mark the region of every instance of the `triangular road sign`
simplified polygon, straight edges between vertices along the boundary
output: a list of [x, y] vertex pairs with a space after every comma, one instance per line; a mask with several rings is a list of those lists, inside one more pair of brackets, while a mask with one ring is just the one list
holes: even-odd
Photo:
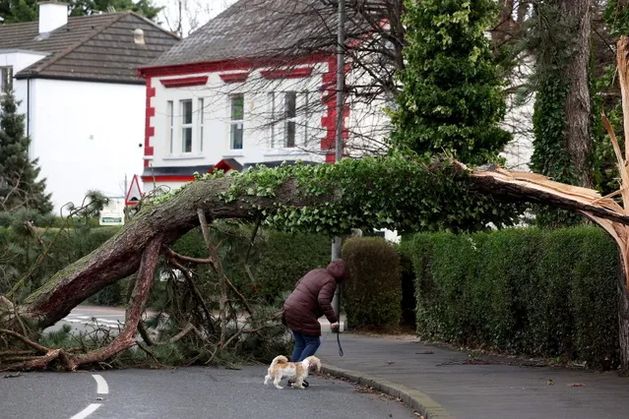
[[129, 189], [125, 197], [125, 206], [136, 206], [142, 198], [142, 194], [139, 183], [138, 176], [134, 175]]

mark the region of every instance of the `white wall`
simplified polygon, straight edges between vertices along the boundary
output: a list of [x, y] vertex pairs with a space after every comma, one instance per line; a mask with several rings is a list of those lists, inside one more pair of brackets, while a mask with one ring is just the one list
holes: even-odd
[[141, 85], [127, 85], [103, 83], [34, 79], [31, 83], [30, 93], [31, 103], [31, 121], [30, 130], [32, 141], [30, 153], [32, 158], [38, 158], [42, 176], [47, 179], [47, 190], [52, 193], [55, 212], [59, 214], [59, 208], [70, 201], [80, 206], [87, 190], [98, 190], [108, 196], [125, 196], [125, 175], [130, 185], [133, 174], [141, 174], [143, 149], [145, 100], [145, 87]]
[[[155, 109], [155, 116], [151, 118], [151, 124], [155, 129], [155, 134], [151, 139], [151, 144], [154, 148], [154, 156], [150, 164], [155, 167], [174, 166], [191, 166], [216, 163], [225, 158], [234, 158], [242, 164], [257, 162], [300, 159], [322, 161], [323, 157], [320, 150], [320, 141], [324, 134], [321, 125], [321, 117], [324, 111], [319, 90], [321, 83], [321, 74], [327, 70], [327, 65], [318, 65], [309, 78], [272, 81], [262, 79], [257, 72], [252, 73], [245, 83], [224, 83], [218, 73], [188, 74], [179, 77], [209, 76], [207, 85], [175, 88], [165, 88], [159, 80], [177, 78], [170, 76], [152, 79], [152, 85], [156, 90], [156, 96], [152, 98], [151, 104]], [[302, 111], [305, 107], [302, 94], [298, 96], [298, 124], [295, 148], [271, 148], [271, 129], [268, 125], [271, 107], [269, 93], [290, 91], [294, 90], [298, 92], [309, 91], [308, 100], [316, 102], [317, 109], [311, 110], [308, 116]], [[181, 125], [180, 100], [193, 99], [193, 121], [200, 116], [199, 99], [203, 99], [203, 150], [201, 150], [198, 131], [195, 126], [193, 152], [183, 154], [181, 142]], [[230, 150], [230, 105], [229, 94], [243, 93], [245, 102], [244, 137], [242, 150]], [[170, 149], [170, 126], [167, 101], [173, 101], [174, 110], [173, 153]], [[281, 136], [282, 126], [276, 126], [277, 138]]]
[[[14, 49], [6, 50], [0, 49], [0, 66], [11, 66], [14, 75], [18, 72], [40, 60], [48, 54], [38, 52]], [[17, 101], [21, 102], [18, 107], [18, 112], [27, 115], [27, 84], [25, 80], [17, 80], [13, 79], [13, 89]]]

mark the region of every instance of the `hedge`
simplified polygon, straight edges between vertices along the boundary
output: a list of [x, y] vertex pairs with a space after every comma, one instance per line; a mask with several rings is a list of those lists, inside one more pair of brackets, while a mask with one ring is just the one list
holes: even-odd
[[[293, 288], [297, 280], [310, 269], [327, 265], [330, 257], [330, 238], [322, 235], [284, 233], [273, 231], [261, 231], [256, 237], [254, 247], [249, 250], [252, 228], [248, 226], [223, 224], [213, 231], [214, 239], [221, 243], [219, 248], [227, 275], [243, 292], [247, 297], [278, 306]], [[26, 233], [14, 228], [0, 228], [0, 294], [6, 292], [32, 266], [36, 266], [29, 280], [24, 283], [20, 290], [20, 295], [25, 296], [60, 269], [86, 255], [110, 238], [120, 228], [112, 227], [57, 230], [48, 228], [42, 239], [46, 247], [50, 244], [47, 255], [40, 264], [35, 262], [42, 251], [41, 245]], [[173, 246], [176, 251], [186, 255], [202, 258], [207, 257], [207, 250], [199, 230], [193, 230], [179, 239]], [[121, 305], [125, 303], [128, 281], [124, 280], [116, 282], [90, 298], [89, 302], [107, 305]], [[157, 294], [165, 288], [158, 281], [152, 294]], [[251, 253], [247, 261], [252, 276], [246, 272], [244, 265], [247, 252]], [[151, 302], [159, 301], [159, 295], [152, 295]], [[201, 267], [196, 271], [202, 273], [206, 267]]]
[[30, 273], [20, 288], [18, 299], [40, 286], [42, 282], [64, 267], [92, 251], [114, 234], [118, 229], [114, 227], [65, 229], [51, 228], [43, 230], [40, 237], [41, 241], [34, 239], [29, 232], [15, 227], [8, 228], [0, 227], [0, 268], [2, 281], [0, 281], [0, 293], [4, 293], [14, 285], [26, 273]]
[[384, 328], [396, 327], [400, 324], [401, 312], [401, 271], [400, 258], [393, 245], [378, 237], [366, 237], [362, 238], [351, 238], [344, 243], [342, 250], [342, 256], [347, 264], [350, 273], [349, 278], [343, 286], [343, 307], [346, 313], [349, 326], [353, 328], [369, 327]]
[[446, 233], [418, 234], [404, 238], [400, 248], [402, 253], [411, 259], [416, 276], [417, 332], [420, 337], [458, 344], [491, 348], [509, 352], [586, 362], [589, 367], [608, 368], [618, 363], [617, 289], [618, 255], [616, 244], [601, 230], [592, 226], [557, 230], [517, 229], [460, 235]]
[[[307, 272], [316, 267], [326, 266], [330, 259], [331, 239], [324, 235], [268, 231], [260, 231], [256, 236], [253, 247], [249, 250], [252, 233], [252, 228], [248, 226], [230, 226], [224, 223], [218, 230], [213, 231], [213, 240], [221, 243], [220, 248], [225, 272], [230, 279], [248, 298], [260, 300], [269, 304], [279, 306], [289, 292], [293, 290], [295, 283]], [[208, 257], [200, 231], [193, 230], [178, 240], [173, 247], [177, 252], [196, 257]], [[245, 264], [250, 268], [248, 274]]]

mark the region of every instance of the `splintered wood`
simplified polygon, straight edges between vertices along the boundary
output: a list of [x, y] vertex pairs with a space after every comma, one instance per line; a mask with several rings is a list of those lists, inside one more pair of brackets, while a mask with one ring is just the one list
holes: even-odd
[[[617, 161], [620, 181], [620, 186], [618, 190], [606, 196], [601, 196], [599, 192], [591, 189], [556, 182], [543, 175], [534, 173], [509, 171], [502, 168], [493, 168], [489, 170], [475, 170], [470, 172], [473, 182], [481, 189], [497, 194], [549, 204], [580, 212], [605, 229], [614, 239], [619, 247], [624, 271], [626, 290], [629, 289], [629, 281], [626, 276], [629, 271], [629, 172], [626, 159], [629, 154], [629, 141], [624, 141], [624, 154], [609, 120], [602, 114], [603, 124], [610, 138]], [[617, 44], [617, 63], [622, 99], [624, 138], [629, 139], [629, 38], [622, 36]], [[612, 198], [620, 196], [620, 203]], [[468, 170], [464, 165], [459, 163], [464, 170]]]

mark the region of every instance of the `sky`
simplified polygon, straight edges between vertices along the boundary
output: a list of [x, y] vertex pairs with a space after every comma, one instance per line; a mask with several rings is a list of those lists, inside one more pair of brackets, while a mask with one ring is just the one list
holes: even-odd
[[166, 30], [176, 31], [179, 26], [181, 20], [181, 27], [184, 38], [193, 30], [206, 23], [207, 21], [221, 12], [237, 0], [154, 0], [153, 3], [159, 6], [164, 6], [164, 8], [158, 17], [158, 21]]

